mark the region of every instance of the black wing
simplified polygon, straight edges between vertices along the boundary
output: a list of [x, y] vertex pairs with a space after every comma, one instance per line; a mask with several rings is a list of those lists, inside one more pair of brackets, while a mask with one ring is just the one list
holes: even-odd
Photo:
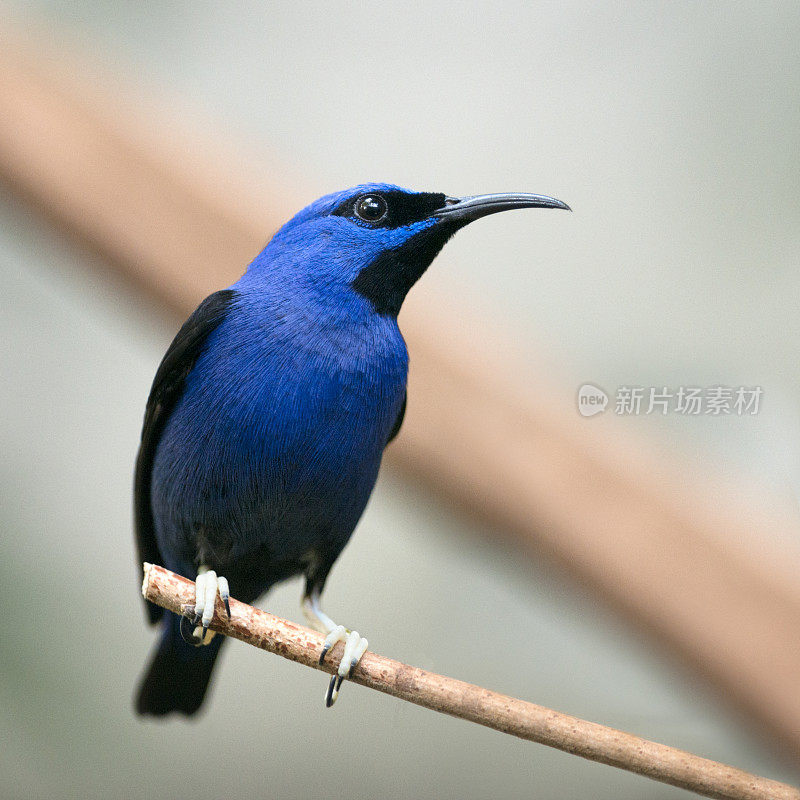
[[[147, 403], [139, 451], [136, 464], [134, 486], [134, 521], [139, 567], [145, 561], [158, 564], [164, 564], [156, 540], [151, 501], [151, 475], [156, 449], [165, 424], [182, 393], [185, 380], [202, 351], [207, 338], [222, 322], [231, 306], [236, 294], [233, 290], [222, 290], [206, 298], [184, 324], [171, 344], [156, 373]], [[150, 622], [155, 624], [161, 617], [164, 609], [145, 601]]]
[[387, 444], [393, 440], [398, 434], [402, 425], [406, 411], [407, 401], [407, 389], [399, 412], [391, 431], [387, 440]]

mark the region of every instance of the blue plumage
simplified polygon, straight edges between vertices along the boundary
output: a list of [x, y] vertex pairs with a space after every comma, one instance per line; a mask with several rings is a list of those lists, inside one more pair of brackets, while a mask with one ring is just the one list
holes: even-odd
[[[395, 317], [403, 298], [449, 237], [464, 224], [493, 210], [530, 205], [564, 207], [560, 202], [534, 195], [492, 195], [456, 201], [441, 194], [415, 193], [385, 184], [369, 184], [321, 198], [286, 223], [236, 283], [206, 300], [179, 332], [156, 375], [146, 414], [136, 474], [136, 528], [140, 557], [192, 577], [202, 565], [228, 577], [233, 595], [250, 603], [277, 581], [304, 572], [309, 593], [320, 592], [330, 568], [348, 540], [370, 496], [386, 443], [397, 433], [405, 407], [408, 354]], [[194, 712], [200, 705], [222, 637], [216, 637], [208, 647], [194, 647], [182, 639], [175, 618], [167, 613], [161, 642], [141, 689], [137, 707], [141, 713]], [[152, 621], [162, 616], [160, 609], [148, 607]]]

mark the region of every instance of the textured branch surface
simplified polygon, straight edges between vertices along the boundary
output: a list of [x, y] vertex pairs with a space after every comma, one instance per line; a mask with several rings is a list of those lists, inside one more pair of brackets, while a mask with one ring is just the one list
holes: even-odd
[[[367, 651], [351, 677], [353, 682], [422, 706], [589, 759], [623, 769], [709, 797], [733, 800], [800, 800], [798, 789], [619, 731], [398, 662]], [[231, 599], [231, 620], [227, 619], [221, 602], [218, 597], [211, 629], [296, 662], [329, 672], [334, 672], [344, 645], [338, 644], [324, 665], [317, 664], [324, 639], [320, 634], [255, 608]], [[194, 601], [194, 583], [159, 566], [145, 563], [142, 592], [146, 599], [178, 614]]]

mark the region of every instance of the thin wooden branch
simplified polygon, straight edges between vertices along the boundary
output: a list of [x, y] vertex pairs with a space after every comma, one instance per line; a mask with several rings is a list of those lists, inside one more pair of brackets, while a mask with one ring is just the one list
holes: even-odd
[[[628, 442], [600, 418], [582, 419], [575, 410], [572, 392], [550, 393], [548, 372], [507, 354], [515, 349], [496, 329], [463, 308], [448, 314], [446, 298], [421, 299], [430, 289], [420, 285], [400, 317], [412, 353], [408, 411], [402, 433], [387, 451], [387, 462], [507, 538], [534, 559], [548, 555], [704, 677], [725, 702], [746, 713], [797, 758], [800, 752], [800, 653], [795, 641], [800, 627], [800, 558], [787, 547], [776, 559], [768, 557], [768, 543], [798, 540], [795, 522], [779, 521], [754, 502], [746, 512], [702, 475], [664, 464], [647, 442]], [[281, 181], [249, 160], [219, 157], [226, 148], [188, 146], [199, 134], [176, 136], [175, 117], [148, 103], [132, 102], [123, 86], [104, 91], [104, 80], [47, 41], [19, 45], [3, 30], [0, 65], [0, 180], [97, 253], [156, 302], [185, 318], [205, 295], [231, 283], [279, 223], [320, 192], [318, 187], [297, 197], [296, 181]], [[257, 176], [272, 177], [271, 191]]]
[[[798, 789], [626, 733], [395, 661], [367, 651], [350, 678], [353, 682], [433, 710], [647, 777], [709, 797], [727, 800], [800, 800]], [[227, 618], [222, 601], [217, 597], [214, 617], [210, 627], [216, 631], [301, 664], [334, 673], [344, 648], [340, 642], [323, 665], [318, 663], [324, 636], [231, 598], [231, 620]], [[145, 563], [142, 593], [146, 599], [178, 614], [194, 604], [194, 583], [160, 566]]]

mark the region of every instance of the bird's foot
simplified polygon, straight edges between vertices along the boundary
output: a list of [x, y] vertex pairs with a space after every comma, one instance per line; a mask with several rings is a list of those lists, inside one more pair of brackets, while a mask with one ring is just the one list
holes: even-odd
[[195, 604], [192, 616], [181, 617], [180, 628], [181, 636], [187, 642], [195, 646], [209, 645], [216, 632], [208, 630], [214, 614], [215, 601], [218, 592], [223, 602], [229, 619], [231, 615], [229, 601], [230, 593], [227, 579], [217, 575], [215, 571], [201, 568], [195, 580]]
[[343, 680], [348, 677], [360, 660], [368, 646], [368, 640], [360, 636], [357, 631], [348, 631], [343, 625], [336, 625], [331, 629], [326, 637], [318, 662], [322, 664], [328, 652], [339, 641], [345, 641], [344, 651], [337, 672], [332, 676], [327, 690], [325, 699], [326, 707], [331, 707], [336, 701]]

